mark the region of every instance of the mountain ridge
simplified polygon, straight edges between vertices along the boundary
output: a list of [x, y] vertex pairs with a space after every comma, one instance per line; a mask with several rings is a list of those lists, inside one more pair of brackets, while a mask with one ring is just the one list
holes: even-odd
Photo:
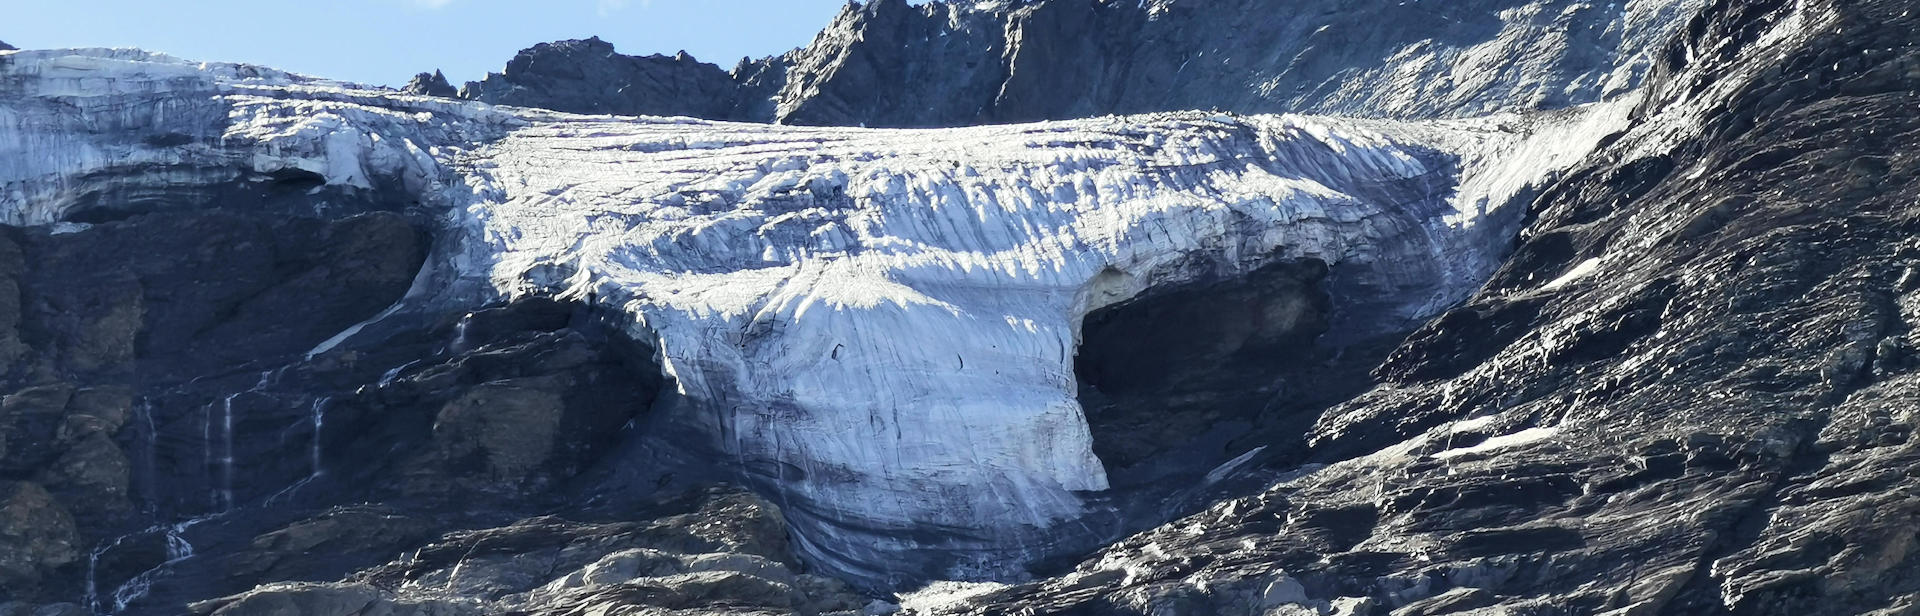
[[848, 4], [810, 44], [786, 54], [741, 62], [730, 72], [682, 55], [621, 56], [598, 38], [536, 45], [519, 53], [506, 69], [460, 88], [461, 98], [584, 113], [668, 115], [805, 125], [924, 127], [1036, 121], [1193, 109], [1256, 113], [1295, 112], [1409, 119], [1471, 116], [1505, 110], [1560, 108], [1609, 98], [1636, 86], [1647, 66], [1645, 58], [1700, 1], [1641, 0], [1598, 6], [1580, 2], [1498, 1], [1459, 3], [1376, 1], [1364, 6], [1237, 0], [1230, 5], [1072, 0], [1003, 3], [878, 1]]

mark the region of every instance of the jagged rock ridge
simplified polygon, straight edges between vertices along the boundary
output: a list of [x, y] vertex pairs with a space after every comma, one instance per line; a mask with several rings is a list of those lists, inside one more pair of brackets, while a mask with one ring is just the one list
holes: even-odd
[[912, 6], [904, 0], [877, 0], [848, 6], [808, 46], [781, 56], [742, 62], [729, 73], [684, 56], [625, 57], [597, 38], [538, 45], [522, 52], [504, 69], [462, 89], [464, 98], [585, 113], [668, 115], [806, 125], [954, 126], [1194, 109], [1250, 113], [1305, 112], [1396, 118], [1468, 117], [1503, 110], [1561, 108], [1615, 96], [1637, 85], [1651, 65], [1649, 55], [1700, 2], [1696, 0], [1640, 0], [1602, 4], [1554, 0], [1307, 2], [1233, 0], [1228, 2], [1047, 0], [1016, 2], [930, 2]]

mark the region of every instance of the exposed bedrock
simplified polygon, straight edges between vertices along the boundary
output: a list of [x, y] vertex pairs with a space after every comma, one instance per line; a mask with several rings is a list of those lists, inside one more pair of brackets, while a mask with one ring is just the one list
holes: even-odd
[[[593, 494], [583, 477], [633, 431], [662, 385], [648, 347], [626, 344], [584, 307], [533, 299], [418, 320], [358, 344], [351, 341], [309, 358], [299, 354], [280, 367], [211, 386], [189, 387], [154, 400], [155, 466], [163, 478], [155, 490], [190, 526], [137, 531], [97, 553], [96, 591], [115, 590], [132, 610], [156, 610], [277, 580], [327, 581], [388, 560], [447, 530], [502, 523]], [[296, 559], [261, 553], [264, 534], [304, 516], [338, 503], [383, 502], [402, 523], [369, 536], [331, 538], [323, 556]], [[172, 563], [154, 560], [152, 545], [171, 536], [188, 542], [201, 556]], [[233, 392], [198, 406], [208, 390]], [[410, 321], [415, 316], [397, 313], [387, 320]]]
[[439, 70], [429, 73], [423, 72], [415, 75], [400, 91], [412, 94], [430, 96], [451, 97], [456, 96], [458, 91], [454, 88]]
[[[670, 498], [657, 498], [645, 508], [622, 510], [619, 520], [576, 521], [559, 517], [535, 517], [500, 525], [486, 525], [430, 536], [416, 547], [338, 581], [275, 583], [192, 605], [192, 613], [237, 616], [296, 613], [331, 616], [363, 614], [473, 615], [507, 613], [556, 614], [578, 613], [823, 614], [855, 614], [871, 601], [840, 581], [804, 572], [790, 546], [779, 507], [739, 489], [710, 489]], [[258, 537], [237, 561], [243, 563], [298, 564], [308, 552], [349, 550], [367, 534], [432, 526], [430, 518], [371, 506], [337, 508]]]
[[[618, 327], [584, 306], [535, 298], [453, 312], [393, 314], [361, 340], [348, 340], [309, 357], [310, 350], [401, 300], [427, 253], [420, 231], [399, 214], [377, 213], [326, 221], [215, 210], [140, 215], [78, 229], [8, 229], [8, 379], [10, 394], [0, 401], [0, 465], [7, 516], [0, 535], [10, 559], [0, 571], [0, 601], [61, 599], [117, 613], [178, 613], [186, 603], [277, 581], [328, 581], [388, 560], [451, 529], [504, 523], [568, 492], [630, 432], [664, 383], [645, 344], [622, 345]], [[280, 525], [305, 533], [297, 520], [338, 503], [387, 502], [388, 512], [353, 525], [353, 536], [316, 539], [274, 534]], [[317, 541], [304, 548], [271, 547], [282, 541]], [[645, 484], [646, 489], [685, 490], [677, 484]]]
[[548, 42], [520, 52], [504, 69], [464, 88], [464, 98], [582, 113], [675, 115], [807, 125], [932, 127], [1078, 118], [1205, 108], [1250, 113], [1305, 112], [1396, 118], [1470, 117], [1500, 111], [1561, 108], [1617, 96], [1639, 84], [1652, 64], [1650, 54], [1704, 3], [1699, 0], [1640, 0], [1602, 4], [1553, 0], [1479, 0], [1458, 2], [1229, 0], [1224, 2], [1075, 0], [910, 3], [905, 0], [878, 0], [849, 4], [809, 45], [780, 56], [741, 62], [730, 72], [683, 56], [621, 56], [599, 39]]
[[[152, 493], [158, 477], [187, 491], [209, 472], [197, 445], [191, 463], [161, 468], [154, 443], [206, 443], [199, 427], [178, 427], [158, 440], [153, 397], [174, 388], [191, 388], [190, 379], [230, 374], [276, 356], [294, 354], [397, 299], [408, 286], [425, 252], [419, 231], [399, 215], [371, 214], [330, 221], [200, 211], [163, 216], [140, 216], [84, 228], [7, 228], [0, 251], [5, 258], [0, 339], [5, 341], [4, 374], [10, 393], [0, 403], [5, 445], [0, 445], [0, 474], [48, 494], [60, 515], [71, 519], [78, 534], [69, 538], [84, 557], [77, 560], [46, 559], [60, 573], [61, 583], [48, 589], [16, 579], [0, 585], [19, 598], [70, 590], [90, 545], [114, 529], [137, 523], [166, 505]], [[206, 506], [210, 490], [195, 490], [193, 510]]]
[[1535, 200], [1518, 252], [1472, 299], [1408, 336], [1378, 371], [1379, 385], [1327, 410], [1307, 431], [1314, 464], [1275, 468], [1265, 489], [1119, 542], [1056, 577], [953, 602], [935, 613], [1306, 614], [1898, 614], [1914, 608], [1920, 567], [1912, 539], [1912, 457], [1916, 285], [1920, 263], [1913, 198], [1919, 188], [1920, 40], [1907, 2], [1716, 2], [1666, 50], [1635, 124]]
[[[736, 119], [735, 84], [727, 72], [711, 64], [701, 63], [682, 53], [675, 56], [628, 56], [615, 53], [612, 45], [596, 38], [538, 44], [517, 54], [500, 73], [491, 73], [480, 81], [467, 83], [458, 93], [460, 97], [489, 103], [539, 107], [583, 114], [636, 114], [696, 117], [714, 119]], [[435, 86], [418, 92], [447, 97], [445, 77], [436, 82], [421, 82]]]

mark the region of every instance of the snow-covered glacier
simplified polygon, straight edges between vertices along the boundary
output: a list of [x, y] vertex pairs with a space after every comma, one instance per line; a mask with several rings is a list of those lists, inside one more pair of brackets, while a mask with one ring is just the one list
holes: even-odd
[[[883, 581], [903, 562], [939, 562], [939, 576], [996, 577], [1041, 547], [1048, 529], [1083, 515], [1082, 495], [1109, 487], [1076, 398], [1074, 363], [1082, 318], [1094, 310], [1188, 281], [1232, 277], [1278, 261], [1317, 260], [1330, 266], [1326, 287], [1351, 331], [1393, 331], [1435, 314], [1478, 287], [1510, 246], [1529, 193], [1623, 124], [1631, 100], [1590, 105], [1552, 114], [1414, 123], [1298, 116], [1145, 115], [1035, 124], [920, 130], [794, 127], [664, 118], [582, 116], [420, 97], [238, 65], [192, 63], [130, 50], [0, 51], [0, 219], [16, 225], [66, 224], [174, 208], [297, 202], [309, 215], [344, 214], [334, 196], [359, 194], [440, 220], [435, 255], [397, 311], [462, 310], [507, 297], [550, 295], [579, 299], [620, 317], [631, 335], [651, 343], [677, 394], [656, 407], [659, 423], [765, 490], [787, 510], [803, 549], [827, 569]], [[314, 352], [377, 341], [356, 326]]]

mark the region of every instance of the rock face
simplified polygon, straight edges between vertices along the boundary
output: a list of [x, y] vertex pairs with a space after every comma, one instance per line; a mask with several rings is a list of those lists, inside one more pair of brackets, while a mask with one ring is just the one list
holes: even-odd
[[490, 103], [537, 107], [587, 114], [629, 114], [734, 119], [734, 84], [728, 74], [717, 66], [696, 61], [682, 52], [672, 57], [657, 55], [639, 57], [616, 54], [612, 45], [596, 38], [540, 44], [520, 52], [509, 62], [502, 73], [491, 73], [479, 82], [470, 82], [460, 90], [461, 97]]
[[454, 97], [458, 95], [458, 91], [450, 84], [445, 76], [437, 70], [431, 73], [420, 73], [414, 76], [401, 90], [410, 94], [445, 97]]
[[69, 513], [41, 486], [28, 482], [7, 482], [0, 485], [0, 546], [4, 546], [4, 557], [0, 557], [0, 581], [25, 597], [35, 594], [55, 570], [71, 564], [80, 558], [79, 540]]
[[1381, 383], [1307, 426], [1306, 447], [1239, 467], [1268, 487], [1123, 541], [1050, 579], [949, 601], [945, 613], [1353, 613], [1432, 614], [1889, 614], [1911, 609], [1917, 581], [1906, 518], [1914, 504], [1898, 467], [1909, 453], [1914, 248], [1910, 196], [1920, 184], [1920, 159], [1912, 155], [1920, 62], [1913, 14], [1898, 2], [1721, 2], [1694, 20], [1666, 52], [1632, 126], [1536, 200], [1518, 251], [1473, 299], [1407, 338], [1378, 371]]
[[[546, 517], [523, 520], [507, 526], [454, 532], [424, 542], [403, 559], [368, 568], [341, 582], [274, 584], [192, 605], [193, 613], [232, 616], [285, 613], [290, 608], [306, 614], [494, 614], [526, 610], [538, 613], [592, 613], [599, 610], [694, 609], [713, 614], [852, 613], [868, 601], [840, 581], [799, 572], [777, 507], [738, 490], [718, 489], [686, 496], [681, 503], [667, 503], [653, 522], [581, 523]], [[273, 537], [256, 539], [249, 554], [291, 556], [303, 546], [281, 541], [317, 533], [339, 539], [352, 538], [360, 529], [330, 527], [324, 519], [296, 524]], [[348, 512], [330, 512], [327, 517], [346, 517]]]
[[681, 56], [624, 57], [598, 39], [541, 44], [520, 53], [503, 71], [465, 89], [465, 98], [582, 113], [673, 115], [810, 125], [926, 127], [1031, 121], [1208, 108], [1245, 113], [1306, 112], [1397, 118], [1468, 117], [1498, 111], [1559, 108], [1618, 95], [1636, 86], [1651, 67], [1649, 52], [1666, 39], [1700, 0], [1636, 0], [1603, 5], [1557, 0], [1482, 0], [1459, 2], [1233, 0], [1229, 2], [1072, 0], [973, 2], [877, 0], [849, 4], [808, 46], [777, 57], [742, 63], [729, 74]]

